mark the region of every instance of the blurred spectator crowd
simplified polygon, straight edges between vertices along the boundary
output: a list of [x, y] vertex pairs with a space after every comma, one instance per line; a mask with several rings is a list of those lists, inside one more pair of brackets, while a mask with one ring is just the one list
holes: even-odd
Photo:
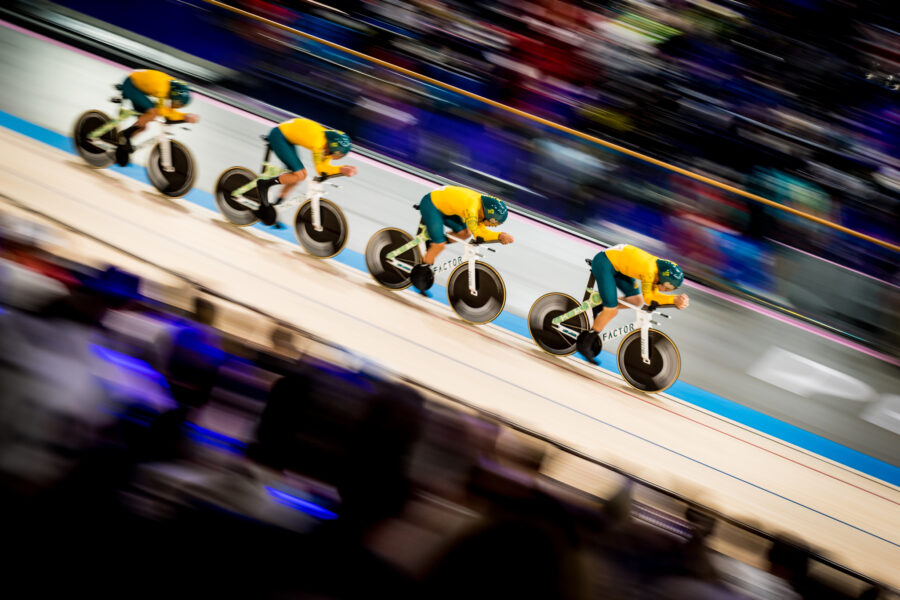
[[[900, 242], [900, 163], [898, 159], [900, 48], [894, 2], [827, 0], [743, 3], [711, 0], [574, 2], [556, 0], [468, 2], [428, 0], [337, 0], [323, 3], [255, 0], [239, 3], [249, 11], [400, 66], [840, 224], [895, 243]], [[334, 115], [328, 123], [347, 128], [360, 143], [400, 160], [507, 197], [522, 205], [595, 230], [616, 242], [618, 227], [662, 241], [671, 255], [685, 254], [693, 271], [732, 280], [750, 289], [766, 289], [767, 260], [757, 260], [744, 273], [728, 255], [775, 257], [764, 239], [775, 239], [897, 284], [897, 254], [729, 193], [382, 68], [280, 30], [241, 19], [231, 27], [270, 51], [252, 58], [252, 66], [321, 91], [320, 99], [349, 108], [355, 119]]]
[[630, 483], [604, 500], [541, 474], [547, 446], [461, 407], [426, 400], [418, 391], [346, 357], [341, 365], [304, 352], [289, 329], [256, 315], [271, 331], [265, 344], [254, 343], [219, 328], [227, 302], [196, 296], [187, 312], [144, 296], [142, 279], [115, 266], [100, 270], [50, 254], [44, 247], [48, 229], [0, 213], [0, 525], [6, 550], [4, 586], [38, 596], [85, 591], [93, 597], [414, 598], [878, 598], [880, 591], [857, 581], [840, 585], [813, 573], [809, 549], [799, 540], [776, 537], [767, 555], [767, 569], [755, 568], [712, 550], [706, 542], [718, 525], [714, 516], [692, 507], [666, 511], [633, 500]]

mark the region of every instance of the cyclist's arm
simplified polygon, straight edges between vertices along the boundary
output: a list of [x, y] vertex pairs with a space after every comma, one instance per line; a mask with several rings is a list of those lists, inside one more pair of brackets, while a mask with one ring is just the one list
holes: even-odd
[[313, 150], [313, 159], [317, 175], [323, 173], [330, 175], [334, 175], [340, 173], [340, 166], [331, 164], [331, 159], [326, 157], [323, 150]]
[[476, 215], [466, 214], [465, 223], [473, 238], [477, 238], [479, 237], [486, 241], [493, 241], [499, 239], [500, 232], [492, 230], [481, 224]]
[[156, 108], [158, 115], [171, 121], [179, 122], [184, 121], [186, 116], [185, 114], [166, 105], [164, 100], [160, 99], [157, 103]]
[[655, 300], [660, 305], [669, 305], [674, 304], [676, 296], [672, 295], [664, 294], [658, 291], [657, 287], [651, 282], [641, 280], [642, 292], [645, 304], [649, 304]]

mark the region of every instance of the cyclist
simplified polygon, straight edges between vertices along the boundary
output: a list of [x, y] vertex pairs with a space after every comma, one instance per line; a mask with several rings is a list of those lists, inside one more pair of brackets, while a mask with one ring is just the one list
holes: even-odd
[[448, 242], [444, 229], [445, 225], [458, 237], [465, 239], [470, 235], [487, 241], [498, 240], [505, 245], [514, 242], [513, 236], [507, 233], [487, 230], [487, 227], [496, 227], [506, 220], [508, 213], [505, 203], [499, 199], [467, 188], [456, 186], [444, 186], [425, 195], [419, 204], [422, 222], [426, 227], [430, 240], [427, 244], [428, 248], [422, 262], [413, 267], [410, 277], [413, 284], [421, 293], [427, 291], [434, 282], [433, 264]]
[[127, 166], [130, 155], [134, 150], [130, 140], [134, 135], [144, 130], [146, 124], [157, 117], [162, 117], [172, 121], [185, 121], [191, 123], [197, 122], [200, 118], [195, 114], [183, 113], [177, 110], [191, 102], [190, 90], [187, 84], [159, 71], [153, 70], [136, 70], [127, 77], [121, 87], [123, 97], [131, 102], [134, 110], [141, 113], [136, 122], [121, 133], [124, 139], [116, 153], [116, 160], [120, 166]]
[[[296, 150], [296, 146], [301, 146], [312, 152], [316, 174], [323, 173], [330, 175], [339, 174], [353, 177], [357, 172], [357, 167], [349, 165], [338, 166], [331, 164], [331, 160], [341, 159], [351, 151], [352, 144], [348, 135], [338, 130], [328, 129], [309, 119], [295, 118], [278, 125], [269, 132], [267, 139], [272, 150], [290, 171], [273, 178], [260, 179], [257, 185], [261, 206], [277, 206], [294, 186], [306, 178], [307, 172]], [[285, 186], [277, 200], [273, 203], [268, 202], [268, 189], [278, 183]], [[273, 221], [267, 225], [276, 225]]]
[[680, 310], [689, 307], [688, 295], [682, 293], [676, 296], [659, 293], [672, 291], [680, 287], [684, 279], [683, 270], [675, 263], [665, 259], [660, 259], [632, 245], [618, 244], [598, 253], [591, 261], [591, 270], [602, 300], [602, 310], [596, 314], [591, 330], [580, 333], [575, 348], [592, 363], [601, 350], [600, 332], [618, 313], [617, 288], [625, 294], [624, 301], [637, 307], [655, 300], [659, 305], [673, 305]]

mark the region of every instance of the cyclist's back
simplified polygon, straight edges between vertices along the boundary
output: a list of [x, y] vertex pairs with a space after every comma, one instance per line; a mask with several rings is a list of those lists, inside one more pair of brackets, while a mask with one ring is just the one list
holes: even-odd
[[670, 304], [674, 302], [674, 297], [669, 295], [659, 293], [656, 286], [658, 276], [657, 257], [635, 246], [627, 244], [619, 244], [608, 248], [602, 253], [611, 263], [615, 271], [640, 282], [642, 295], [646, 303], [656, 300], [660, 304]]
[[499, 239], [500, 232], [491, 230], [480, 224], [479, 210], [482, 206], [482, 194], [474, 190], [458, 186], [445, 186], [429, 193], [434, 207], [444, 215], [455, 215], [460, 217], [473, 236], [489, 241]]
[[151, 108], [155, 108], [158, 116], [174, 121], [185, 121], [185, 113], [177, 110], [171, 106], [167, 106], [165, 101], [170, 97], [172, 85], [175, 78], [157, 70], [142, 69], [132, 72], [128, 79], [140, 93], [156, 98], [156, 106], [147, 106], [129, 97], [127, 88], [122, 90], [140, 112], [145, 112]]

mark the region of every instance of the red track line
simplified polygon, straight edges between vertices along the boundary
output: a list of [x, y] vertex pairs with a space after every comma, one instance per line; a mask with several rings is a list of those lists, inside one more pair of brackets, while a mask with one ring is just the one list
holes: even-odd
[[[900, 506], [900, 502], [889, 498], [811, 466], [749, 441], [740, 437], [699, 421], [628, 391], [617, 388], [591, 376], [559, 364], [569, 372], [629, 396], [649, 405], [743, 443], [837, 481], [891, 503]], [[531, 356], [535, 355], [522, 349], [478, 331], [479, 327], [461, 323], [451, 318], [452, 323], [457, 326], [473, 330], [480, 336], [502, 344], [507, 347]], [[556, 363], [550, 359], [540, 355], [541, 360], [548, 363]]]

